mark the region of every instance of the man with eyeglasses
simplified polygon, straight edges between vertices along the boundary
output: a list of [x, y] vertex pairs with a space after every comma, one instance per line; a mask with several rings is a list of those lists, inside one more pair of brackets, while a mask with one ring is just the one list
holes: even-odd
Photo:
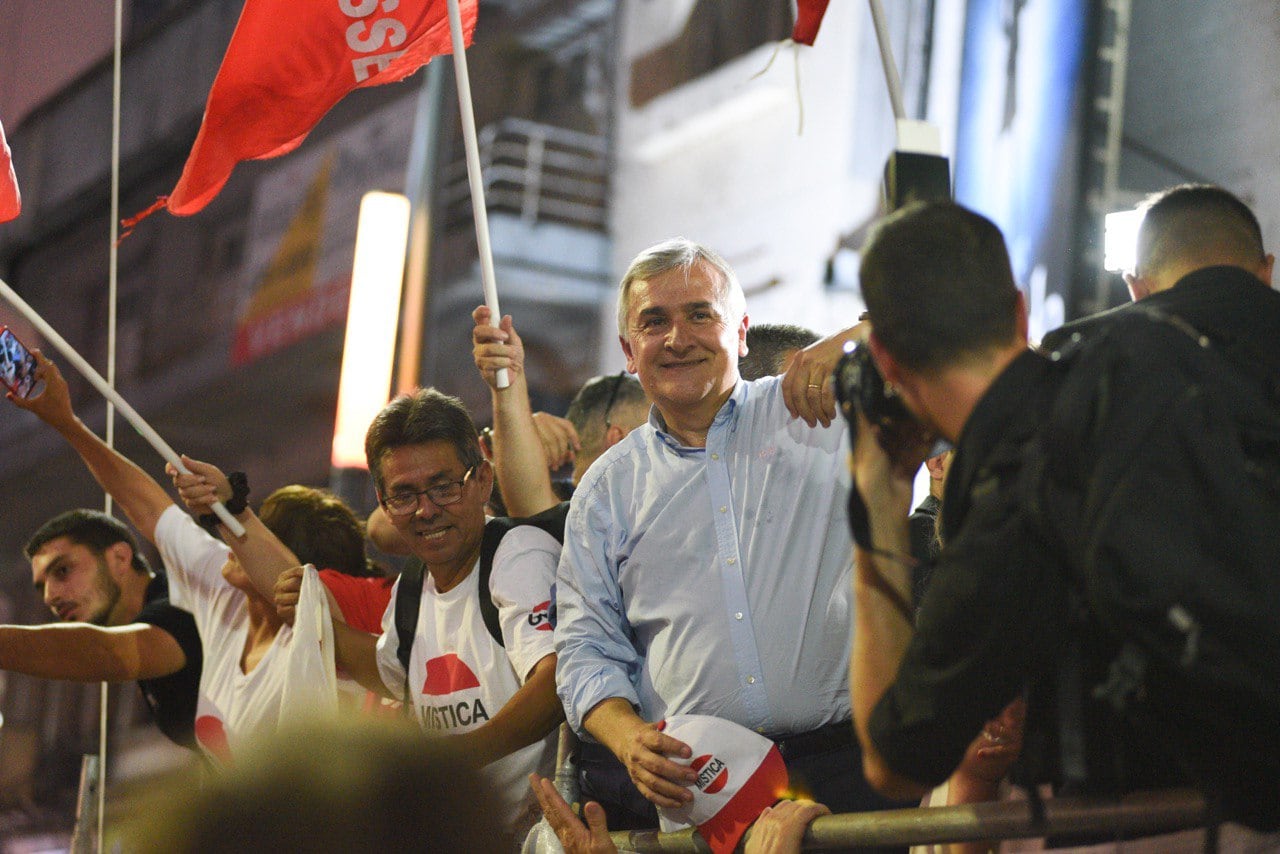
[[[473, 421], [459, 400], [429, 388], [393, 399], [373, 420], [366, 437], [366, 455], [383, 511], [409, 554], [422, 564], [422, 590], [406, 668], [401, 659], [397, 607], [409, 571], [401, 576], [383, 618], [383, 633], [380, 639], [335, 624], [337, 663], [366, 687], [405, 702], [425, 732], [456, 739], [478, 767], [482, 766], [506, 801], [505, 825], [517, 832], [531, 825], [533, 801], [526, 782], [528, 773], [550, 774], [555, 758], [555, 731], [564, 715], [554, 685], [555, 657], [547, 610], [560, 544], [539, 528], [521, 526], [505, 534], [493, 555], [487, 588], [481, 590], [479, 566], [486, 522], [485, 506], [495, 481], [491, 464], [482, 455]], [[501, 639], [493, 636], [483, 614], [489, 601], [496, 607]]]

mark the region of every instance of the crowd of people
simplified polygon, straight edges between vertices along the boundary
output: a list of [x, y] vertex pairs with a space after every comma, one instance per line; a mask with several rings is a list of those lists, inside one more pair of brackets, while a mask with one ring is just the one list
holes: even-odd
[[[745, 786], [720, 757], [667, 731], [673, 716], [704, 716], [744, 728], [779, 756], [790, 782], [718, 843], [730, 851], [749, 824], [748, 851], [798, 851], [807, 824], [820, 815], [999, 799], [1015, 781], [1033, 794], [1192, 787], [1205, 793], [1210, 823], [1235, 822], [1266, 833], [1280, 828], [1280, 757], [1274, 736], [1280, 709], [1280, 524], [1280, 302], [1256, 217], [1223, 188], [1177, 186], [1148, 200], [1129, 305], [1066, 326], [1034, 348], [1001, 233], [988, 219], [948, 201], [912, 205], [885, 218], [869, 236], [859, 271], [867, 315], [823, 339], [798, 327], [749, 324], [743, 292], [730, 265], [710, 248], [676, 238], [638, 254], [618, 286], [617, 331], [627, 370], [588, 381], [563, 417], [531, 412], [523, 343], [512, 318], [474, 311], [473, 360], [490, 390], [494, 423], [483, 439], [461, 401], [429, 388], [392, 400], [369, 425], [365, 449], [379, 504], [364, 524], [335, 496], [302, 485], [279, 488], [254, 512], [244, 476], [195, 460], [170, 475], [180, 501], [79, 422], [58, 368], [37, 352], [42, 394], [11, 400], [58, 431], [164, 561], [163, 574], [148, 566], [127, 526], [104, 514], [75, 509], [46, 523], [27, 546], [35, 585], [60, 623], [36, 627], [0, 626], [0, 667], [50, 678], [139, 682], [165, 735], [199, 753], [215, 782], [146, 833], [178, 850], [243, 850], [291, 831], [273, 811], [302, 811], [308, 834], [336, 840], [346, 815], [369, 816], [362, 851], [438, 834], [457, 850], [496, 850], [517, 843], [542, 815], [568, 851], [611, 851], [608, 830], [678, 826], [696, 803]], [[561, 722], [577, 733], [583, 823], [551, 783]], [[395, 581], [367, 562], [364, 539], [408, 561]], [[927, 460], [931, 497], [912, 513], [912, 480]], [[268, 742], [302, 723], [311, 752]], [[208, 512], [220, 500], [246, 529], [237, 537]], [[367, 727], [406, 719], [423, 732], [373, 735]], [[1202, 738], [1206, 725], [1226, 735], [1227, 745]]]

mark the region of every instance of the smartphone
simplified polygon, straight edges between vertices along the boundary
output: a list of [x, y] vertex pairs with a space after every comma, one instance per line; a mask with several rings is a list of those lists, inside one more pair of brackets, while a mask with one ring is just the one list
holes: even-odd
[[14, 394], [25, 399], [38, 393], [36, 373], [37, 362], [28, 349], [8, 327], [0, 327], [0, 381]]

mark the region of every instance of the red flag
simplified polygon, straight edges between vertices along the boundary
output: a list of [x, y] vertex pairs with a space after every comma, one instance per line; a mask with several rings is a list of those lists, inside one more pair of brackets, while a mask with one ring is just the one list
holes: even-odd
[[793, 30], [792, 40], [800, 44], [813, 45], [817, 35], [824, 14], [829, 4], [829, 0], [798, 0], [796, 24]]
[[[247, 0], [211, 90], [201, 127], [180, 179], [167, 201], [169, 211], [180, 216], [197, 213], [221, 190], [238, 161], [278, 156], [294, 150], [323, 116], [351, 90], [402, 80], [437, 55], [452, 52], [446, 0]], [[467, 44], [476, 22], [477, 0], [458, 0]]]
[[11, 152], [7, 144], [2, 123], [0, 125], [0, 222], [6, 222], [17, 217], [21, 210], [21, 199], [11, 157]]

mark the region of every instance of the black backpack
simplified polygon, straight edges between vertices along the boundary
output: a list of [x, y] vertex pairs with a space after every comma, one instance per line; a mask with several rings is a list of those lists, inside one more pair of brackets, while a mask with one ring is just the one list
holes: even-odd
[[[477, 570], [478, 574], [479, 603], [482, 617], [491, 636], [500, 646], [504, 646], [498, 611], [489, 592], [489, 584], [494, 556], [504, 536], [515, 528], [528, 525], [540, 528], [562, 543], [569, 502], [562, 503], [532, 516], [523, 518], [495, 517], [486, 522]], [[397, 656], [407, 672], [420, 609], [420, 603], [424, 580], [424, 566], [417, 558], [410, 560], [401, 574], [396, 597], [395, 623], [399, 641]]]
[[[1234, 820], [1264, 831], [1280, 827], [1280, 379], [1240, 343], [1223, 352], [1181, 319], [1150, 310], [1135, 310], [1086, 340], [1077, 339], [1050, 357], [1058, 366], [1059, 388], [1044, 428], [1023, 452], [1022, 507], [1041, 535], [1062, 552], [1076, 609], [1066, 659], [1058, 675], [1058, 769], [1069, 791], [1123, 791], [1133, 765], [1117, 732], [1148, 734], [1179, 762], [1181, 776], [1204, 791], [1212, 819]], [[1098, 727], [1099, 711], [1115, 725]]]

